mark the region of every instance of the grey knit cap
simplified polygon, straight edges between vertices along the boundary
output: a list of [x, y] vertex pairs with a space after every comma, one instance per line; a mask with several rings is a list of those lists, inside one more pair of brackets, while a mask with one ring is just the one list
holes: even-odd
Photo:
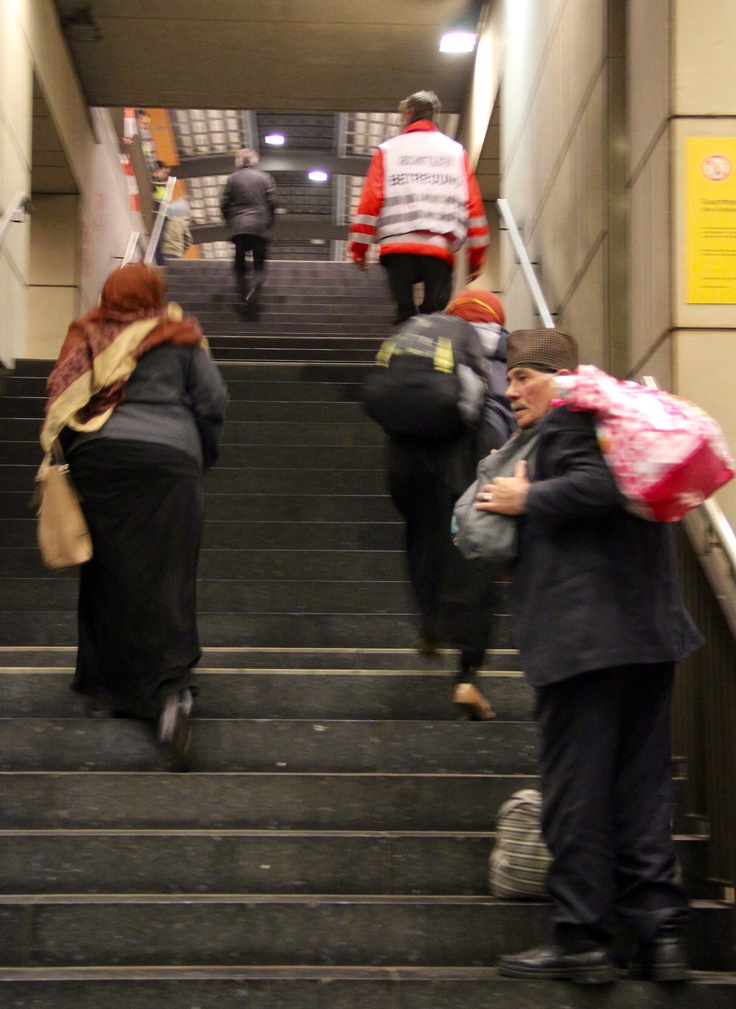
[[525, 330], [516, 330], [509, 335], [507, 343], [507, 371], [513, 368], [524, 367], [539, 371], [552, 373], [563, 370], [575, 371], [579, 363], [579, 349], [576, 339], [568, 333], [558, 329], [546, 328]]

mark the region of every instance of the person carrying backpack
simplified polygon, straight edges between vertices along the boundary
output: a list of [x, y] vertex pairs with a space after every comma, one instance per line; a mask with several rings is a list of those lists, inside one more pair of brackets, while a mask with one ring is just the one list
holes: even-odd
[[474, 682], [488, 646], [499, 589], [481, 562], [465, 560], [455, 546], [450, 532], [454, 504], [474, 478], [479, 458], [503, 444], [515, 429], [514, 415], [505, 397], [505, 314], [499, 299], [490, 291], [468, 288], [457, 293], [444, 311], [408, 319], [381, 347], [375, 367], [364, 385], [364, 406], [369, 415], [381, 425], [388, 436], [387, 482], [392, 501], [405, 522], [405, 540], [409, 577], [419, 612], [418, 653], [434, 656], [445, 643], [458, 648], [461, 656], [453, 694], [460, 716], [484, 720], [494, 717], [493, 708]]

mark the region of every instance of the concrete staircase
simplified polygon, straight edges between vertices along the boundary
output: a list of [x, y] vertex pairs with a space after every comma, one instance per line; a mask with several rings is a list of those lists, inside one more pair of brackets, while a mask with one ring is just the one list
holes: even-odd
[[260, 313], [256, 322], [246, 320], [238, 310], [239, 302], [231, 263], [224, 261], [180, 261], [171, 262], [167, 268], [168, 296], [199, 319], [218, 361], [236, 360], [261, 361], [268, 363], [304, 361], [310, 363], [372, 363], [376, 350], [376, 342], [389, 334], [394, 310], [389, 294], [385, 272], [379, 264], [372, 264], [367, 271], [360, 271], [351, 263], [273, 261], [268, 263], [266, 278], [260, 300]]
[[[281, 344], [251, 330], [229, 336], [237, 356], [221, 366], [232, 396], [221, 461], [207, 480], [207, 522], [199, 588], [201, 633], [205, 648], [194, 720], [193, 770], [184, 776], [169, 773], [150, 726], [133, 720], [87, 720], [69, 686], [75, 639], [75, 574], [47, 572], [38, 560], [28, 502], [39, 455], [37, 436], [48, 362], [20, 362], [14, 375], [0, 378], [0, 697], [0, 1005], [28, 1009], [195, 1009], [252, 1005], [264, 1009], [427, 1009], [462, 1004], [471, 1009], [589, 1007], [593, 997], [612, 1009], [664, 1005], [656, 985], [626, 980], [603, 993], [557, 983], [503, 981], [492, 968], [498, 953], [521, 949], [545, 937], [548, 909], [544, 902], [502, 902], [488, 896], [487, 867], [497, 807], [515, 790], [536, 783], [536, 731], [506, 619], [482, 680], [500, 716], [492, 723], [457, 723], [450, 701], [453, 654], [429, 661], [412, 652], [413, 612], [404, 574], [401, 528], [383, 490], [382, 437], [357, 404], [363, 368], [353, 361], [307, 362], [325, 347], [325, 337], [304, 327], [292, 363], [252, 363], [253, 342], [277, 355]], [[667, 1005], [726, 1008], [736, 996], [733, 913], [705, 877], [706, 840], [677, 812], [678, 849], [694, 907], [690, 930], [695, 982], [667, 989]]]

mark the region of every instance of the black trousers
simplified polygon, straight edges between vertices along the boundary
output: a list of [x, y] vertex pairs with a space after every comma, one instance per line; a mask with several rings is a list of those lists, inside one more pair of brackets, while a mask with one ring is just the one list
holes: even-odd
[[586, 673], [537, 689], [537, 717], [541, 731], [542, 831], [554, 858], [546, 882], [554, 905], [553, 920], [558, 935], [573, 927], [587, 929], [604, 936], [609, 932], [614, 913], [622, 917], [641, 940], [650, 939], [662, 922], [681, 917], [687, 911], [687, 899], [682, 889], [673, 882], [676, 861], [670, 823], [672, 800], [670, 714], [674, 667], [672, 663], [631, 665]]
[[[245, 301], [248, 297], [258, 290], [263, 281], [265, 272], [265, 265], [268, 247], [268, 240], [264, 237], [247, 234], [238, 234], [233, 237], [235, 249], [233, 264], [241, 300]], [[248, 282], [248, 267], [246, 257], [246, 252], [251, 252], [253, 260], [253, 284], [251, 289]]]
[[[452, 268], [446, 261], [435, 256], [404, 253], [392, 253], [381, 257], [381, 263], [387, 271], [391, 295], [397, 309], [395, 324], [399, 324], [417, 313], [429, 314], [443, 310], [450, 300], [452, 289]], [[424, 297], [419, 307], [415, 306], [413, 287], [419, 283], [424, 283]]]
[[[388, 484], [393, 503], [404, 519], [407, 564], [410, 582], [419, 608], [422, 636], [429, 640], [444, 641], [460, 649], [465, 669], [480, 666], [490, 641], [502, 590], [488, 573], [484, 565], [466, 560], [455, 547], [451, 534], [453, 508], [458, 496], [442, 479], [442, 450], [438, 450], [438, 471], [434, 470], [431, 449], [414, 451], [409, 447], [391, 442], [388, 455]], [[463, 675], [459, 677], [469, 679], [472, 674]]]

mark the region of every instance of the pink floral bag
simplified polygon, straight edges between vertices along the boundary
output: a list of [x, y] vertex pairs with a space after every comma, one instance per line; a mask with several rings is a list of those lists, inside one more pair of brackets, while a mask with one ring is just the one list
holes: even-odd
[[719, 488], [733, 478], [736, 467], [719, 425], [699, 407], [668, 392], [648, 388], [632, 381], [620, 381], [591, 365], [581, 365], [575, 374], [556, 376], [557, 403], [564, 403], [574, 410], [593, 411], [597, 416], [596, 427], [600, 447], [619, 487], [628, 500], [628, 509], [640, 517], [655, 521], [671, 522], [679, 520], [690, 510], [699, 506]]

